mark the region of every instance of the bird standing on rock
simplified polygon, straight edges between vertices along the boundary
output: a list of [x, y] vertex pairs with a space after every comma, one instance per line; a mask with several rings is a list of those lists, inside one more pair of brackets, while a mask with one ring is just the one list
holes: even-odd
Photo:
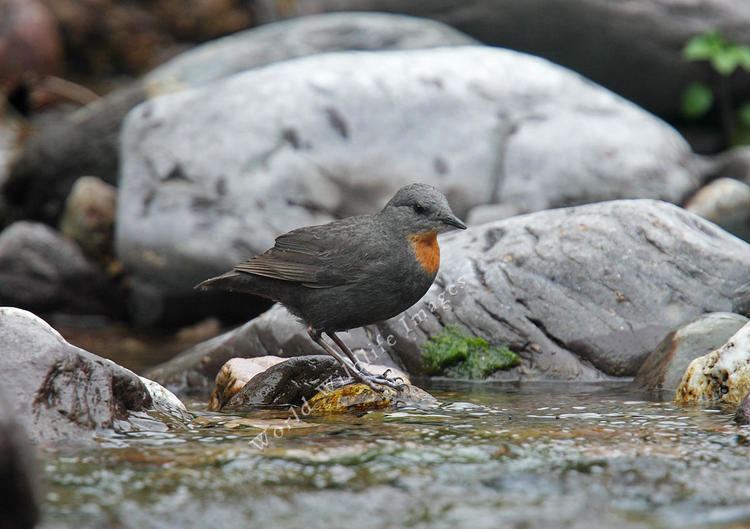
[[[219, 289], [252, 294], [280, 302], [305, 323], [310, 337], [341, 364], [349, 375], [377, 390], [401, 385], [386, 375], [371, 374], [362, 366], [336, 333], [386, 320], [404, 311], [421, 299], [435, 279], [441, 257], [436, 235], [452, 228], [466, 229], [465, 225], [452, 211], [445, 196], [432, 186], [416, 183], [401, 188], [379, 213], [371, 215], [354, 216], [322, 225], [299, 228], [277, 237], [273, 248], [234, 267], [232, 271], [205, 281], [195, 287], [200, 290]], [[324, 333], [332, 339], [340, 352], [323, 338]]]

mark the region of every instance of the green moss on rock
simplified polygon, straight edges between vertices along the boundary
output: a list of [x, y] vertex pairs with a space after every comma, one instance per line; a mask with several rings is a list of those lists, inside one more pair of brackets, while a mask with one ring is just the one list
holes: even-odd
[[519, 364], [520, 360], [517, 354], [504, 346], [494, 346], [481, 337], [471, 336], [466, 334], [456, 327], [448, 325], [442, 332], [434, 336], [423, 345], [422, 350], [423, 365], [427, 373], [434, 375], [444, 375], [455, 378], [482, 379], [499, 370], [509, 369]]

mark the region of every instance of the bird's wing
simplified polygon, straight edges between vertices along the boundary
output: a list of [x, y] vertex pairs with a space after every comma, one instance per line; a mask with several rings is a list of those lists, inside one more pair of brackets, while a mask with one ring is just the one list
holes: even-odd
[[274, 247], [262, 254], [236, 266], [235, 271], [286, 281], [299, 283], [311, 288], [328, 288], [353, 282], [359, 277], [364, 265], [356, 256], [358, 252], [352, 248], [357, 242], [359, 229], [356, 223], [339, 221], [331, 224], [297, 229], [278, 237]]

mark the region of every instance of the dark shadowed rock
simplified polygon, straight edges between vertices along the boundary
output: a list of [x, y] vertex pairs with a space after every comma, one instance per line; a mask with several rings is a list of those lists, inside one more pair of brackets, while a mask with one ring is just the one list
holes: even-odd
[[460, 216], [479, 204], [502, 201], [528, 211], [623, 197], [653, 197], [679, 203], [699, 185], [692, 167], [693, 157], [683, 139], [661, 121], [577, 75], [541, 59], [505, 50], [468, 46], [421, 50], [329, 54], [288, 61], [239, 75], [206, 88], [159, 98], [133, 109], [123, 130], [123, 165], [116, 237], [117, 254], [138, 282], [148, 283], [166, 296], [189, 292], [194, 284], [270, 247], [276, 235], [294, 228], [379, 209], [398, 187], [417, 180], [439, 186]]
[[313, 355], [315, 356], [295, 357], [275, 365], [255, 376], [236, 394], [229, 401], [223, 409], [228, 410], [234, 410], [259, 405], [282, 405], [299, 404], [311, 398], [327, 385], [336, 380], [345, 378], [346, 374], [341, 366], [331, 357], [327, 355]]
[[100, 79], [115, 75], [138, 74], [160, 62], [180, 49], [193, 43], [211, 39], [246, 28], [254, 23], [253, 11], [246, 0], [151, 0], [144, 1], [101, 0], [42, 0], [52, 11], [57, 19], [64, 35], [66, 48], [72, 60], [68, 67], [77, 74], [89, 78]]
[[648, 357], [641, 367], [636, 376], [635, 383], [642, 387], [652, 390], [676, 390], [679, 385], [688, 366], [694, 359], [703, 356], [720, 347], [733, 335], [748, 322], [748, 318], [732, 313], [714, 313], [705, 315], [669, 334]]
[[733, 304], [733, 311], [750, 318], [750, 281], [740, 287], [735, 293]]
[[746, 396], [740, 404], [735, 414], [735, 422], [740, 425], [746, 425], [750, 424], [750, 394]]
[[60, 122], [48, 125], [28, 140], [19, 156], [12, 166], [7, 180], [0, 190], [8, 203], [10, 219], [30, 218], [56, 224], [64, 206], [66, 198], [74, 182], [81, 176], [94, 174], [112, 184], [116, 183], [119, 158], [119, 131], [123, 116], [134, 106], [145, 99], [145, 91], [139, 84], [95, 102], [67, 116]]
[[3, 393], [0, 397], [0, 526], [4, 529], [32, 529], [37, 523], [39, 519], [37, 469], [34, 463], [27, 436], [19, 426], [12, 409]]
[[[347, 339], [374, 356], [388, 354], [411, 374], [422, 374], [421, 346], [427, 339], [440, 333], [446, 325], [455, 325], [495, 343], [506, 343], [523, 358], [520, 366], [495, 375], [506, 380], [535, 379], [595, 380], [613, 376], [635, 376], [646, 358], [670, 332], [708, 312], [730, 312], [737, 288], [746, 280], [750, 261], [750, 246], [712, 224], [677, 207], [657, 201], [635, 200], [611, 202], [542, 212], [490, 223], [444, 237], [441, 244], [443, 261], [435, 284], [420, 302], [400, 316], [368, 328], [369, 343], [357, 343], [357, 337]], [[243, 342], [253, 344], [252, 355], [310, 354], [316, 349], [301, 325], [285, 328], [283, 340], [267, 340], [286, 321], [293, 321], [283, 308], [277, 307], [236, 331]], [[201, 381], [214, 377], [220, 366], [205, 371], [194, 351], [181, 356], [162, 370], [177, 378], [181, 367]], [[216, 342], [205, 349], [205, 366], [227, 353]], [[232, 341], [232, 333], [222, 337], [223, 344]]]
[[58, 125], [45, 128], [29, 141], [14, 166], [4, 192], [16, 218], [33, 218], [55, 223], [73, 182], [82, 175], [93, 174], [114, 185], [117, 181], [121, 124], [128, 111], [146, 99], [167, 93], [196, 87], [236, 73], [286, 59], [337, 50], [371, 50], [427, 47], [470, 44], [474, 41], [455, 30], [436, 22], [394, 15], [361, 13], [324, 15], [270, 25], [242, 32], [202, 45], [179, 56], [154, 70], [131, 87], [114, 93], [74, 113]]
[[750, 240], [750, 185], [738, 180], [730, 178], [721, 178], [713, 181], [698, 191], [685, 205], [686, 209], [715, 223], [729, 232], [745, 240]]
[[741, 181], [750, 184], [750, 147], [736, 147], [714, 157], [705, 160], [707, 177], [711, 180], [723, 178], [729, 178]]
[[[679, 116], [682, 90], [691, 81], [710, 81], [710, 68], [703, 64], [689, 63], [683, 59], [682, 50], [689, 38], [704, 32], [716, 30], [734, 42], [749, 43], [746, 27], [750, 26], [750, 4], [730, 0], [703, 0], [697, 3], [678, 0], [632, 0], [625, 2], [593, 0], [474, 0], [457, 3], [451, 0], [310, 0], [291, 2], [276, 0], [260, 0], [257, 6], [261, 21], [332, 11], [386, 11], [433, 18], [449, 24], [484, 42], [532, 53], [569, 67], [659, 114], [670, 116]], [[750, 96], [750, 84], [746, 75], [731, 78], [732, 89], [740, 101]]]
[[[236, 358], [249, 358], [270, 355], [285, 357], [291, 357], [305, 355], [319, 355], [323, 352], [308, 336], [303, 325], [282, 306], [276, 305], [261, 316], [236, 329], [196, 345], [167, 362], [150, 370], [148, 376], [175, 391], [182, 394], [187, 393], [206, 394], [213, 386], [215, 377], [229, 360]], [[371, 345], [364, 331], [360, 329], [342, 335], [361, 361], [393, 367], [397, 367], [384, 350], [375, 353], [365, 352]]]
[[22, 221], [15, 223], [0, 233], [0, 305], [11, 305], [42, 313], [57, 312], [94, 314], [111, 313], [112, 304], [107, 302], [115, 297], [105, 276], [86, 259], [77, 245], [45, 225]]
[[219, 411], [235, 394], [239, 392], [250, 379], [266, 370], [276, 364], [286, 360], [281, 357], [268, 355], [263, 357], [245, 358], [236, 357], [229, 360], [222, 367], [216, 377], [215, 386], [210, 396], [207, 408], [210, 411]]
[[129, 431], [138, 427], [132, 422], [137, 413], [151, 409], [153, 399], [141, 379], [131, 371], [69, 344], [52, 328], [33, 314], [19, 309], [6, 307], [0, 309], [0, 380], [16, 417], [34, 442], [51, 443], [62, 441], [80, 443], [90, 442], [97, 431]]

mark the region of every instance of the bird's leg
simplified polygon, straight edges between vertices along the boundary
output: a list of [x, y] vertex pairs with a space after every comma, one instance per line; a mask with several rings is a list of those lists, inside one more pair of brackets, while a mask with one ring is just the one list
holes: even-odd
[[[312, 340], [320, 346], [330, 355], [336, 359], [343, 367], [348, 376], [353, 379], [360, 379], [358, 370], [353, 363], [350, 363], [348, 359], [345, 358], [328, 343], [323, 338], [321, 332], [308, 326], [308, 333]], [[378, 390], [379, 388], [368, 382], [366, 382], [373, 390]]]
[[345, 343], [333, 332], [328, 332], [327, 334], [347, 357], [353, 361], [356, 372], [355, 376], [373, 388], [372, 384], [384, 385], [394, 389], [398, 389], [404, 386], [403, 380], [399, 378], [393, 379], [387, 377], [388, 370], [382, 375], [376, 375], [369, 372], [355, 356]]

